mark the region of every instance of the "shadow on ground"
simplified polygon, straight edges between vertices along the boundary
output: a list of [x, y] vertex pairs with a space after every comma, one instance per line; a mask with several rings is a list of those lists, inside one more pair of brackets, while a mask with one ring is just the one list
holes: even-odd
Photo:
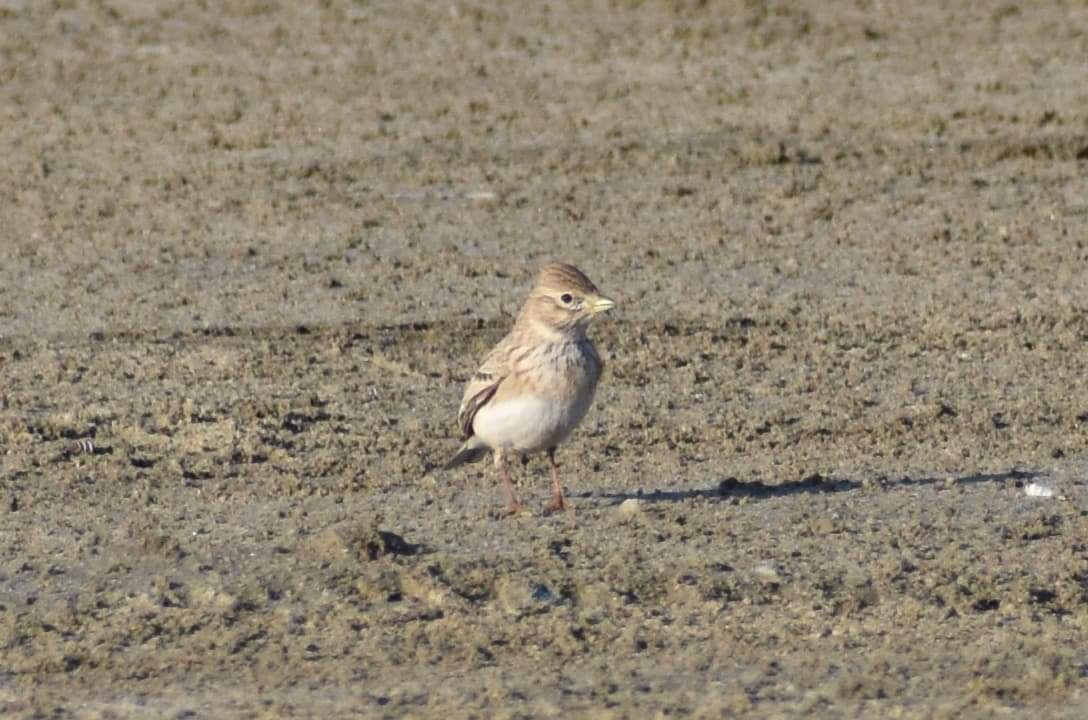
[[839, 493], [857, 490], [867, 486], [876, 486], [889, 489], [935, 485], [942, 483], [952, 485], [972, 485], [984, 483], [1004, 483], [1011, 480], [1020, 483], [1042, 477], [1044, 473], [1032, 470], [1012, 469], [1004, 472], [983, 474], [973, 474], [950, 478], [905, 476], [898, 479], [875, 479], [870, 482], [825, 476], [815, 473], [799, 480], [772, 485], [759, 481], [746, 482], [734, 477], [725, 478], [712, 487], [677, 490], [664, 490], [625, 492], [588, 492], [580, 496], [603, 499], [612, 504], [618, 504], [629, 499], [637, 499], [644, 502], [653, 503], [683, 502], [691, 499], [724, 500], [739, 498], [765, 499], [786, 497], [803, 494]]

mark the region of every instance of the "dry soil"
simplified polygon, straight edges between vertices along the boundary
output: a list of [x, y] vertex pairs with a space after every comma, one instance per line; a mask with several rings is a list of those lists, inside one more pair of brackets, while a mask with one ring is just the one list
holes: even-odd
[[[365, 2], [0, 0], [0, 714], [6, 717], [993, 717], [1084, 717], [1088, 710], [1088, 285], [1088, 6], [1066, 2]], [[435, 470], [458, 446], [455, 417], [462, 386], [487, 348], [504, 333], [538, 265], [557, 258], [578, 264], [621, 306], [592, 330], [609, 365], [592, 414], [559, 455], [576, 512], [502, 517], [502, 497], [487, 463], [445, 476]], [[517, 474], [533, 508], [542, 510], [549, 492], [545, 463], [537, 458]]]

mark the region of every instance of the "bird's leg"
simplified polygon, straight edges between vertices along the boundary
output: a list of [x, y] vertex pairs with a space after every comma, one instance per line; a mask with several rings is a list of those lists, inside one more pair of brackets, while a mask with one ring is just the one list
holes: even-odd
[[520, 512], [524, 509], [521, 501], [516, 492], [512, 481], [511, 472], [504, 454], [501, 450], [496, 450], [494, 454], [495, 464], [503, 484], [504, 492], [507, 498], [507, 510], [509, 514], [515, 514]]
[[549, 509], [555, 511], [572, 510], [573, 506], [567, 502], [563, 493], [559, 478], [558, 465], [555, 458], [556, 448], [552, 447], [547, 452], [551, 467], [553, 491], [552, 502], [548, 505]]

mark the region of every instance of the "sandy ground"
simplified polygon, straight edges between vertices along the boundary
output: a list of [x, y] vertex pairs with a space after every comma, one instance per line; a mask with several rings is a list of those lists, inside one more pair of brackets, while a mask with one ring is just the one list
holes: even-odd
[[[1088, 82], [1088, 9], [1081, 3], [806, 2], [348, 3], [0, 0], [0, 713], [6, 717], [985, 717], [1082, 718], [1088, 711], [1088, 352]], [[594, 411], [560, 455], [575, 513], [501, 518], [502, 499], [490, 466], [434, 473], [458, 446], [454, 419], [463, 383], [487, 348], [504, 333], [538, 265], [557, 258], [579, 264], [621, 307], [593, 330], [608, 366]], [[543, 460], [517, 472], [532, 507], [543, 509], [549, 488]]]

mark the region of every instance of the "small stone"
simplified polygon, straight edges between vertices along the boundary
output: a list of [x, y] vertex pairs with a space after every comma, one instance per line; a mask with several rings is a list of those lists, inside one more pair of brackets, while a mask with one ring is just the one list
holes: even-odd
[[618, 507], [616, 511], [617, 515], [622, 519], [629, 520], [638, 515], [641, 511], [641, 500], [634, 498], [630, 498], [623, 501]]
[[782, 576], [775, 564], [768, 562], [764, 562], [757, 565], [753, 568], [753, 573], [759, 578], [765, 582], [773, 584], [778, 584], [782, 582]]

